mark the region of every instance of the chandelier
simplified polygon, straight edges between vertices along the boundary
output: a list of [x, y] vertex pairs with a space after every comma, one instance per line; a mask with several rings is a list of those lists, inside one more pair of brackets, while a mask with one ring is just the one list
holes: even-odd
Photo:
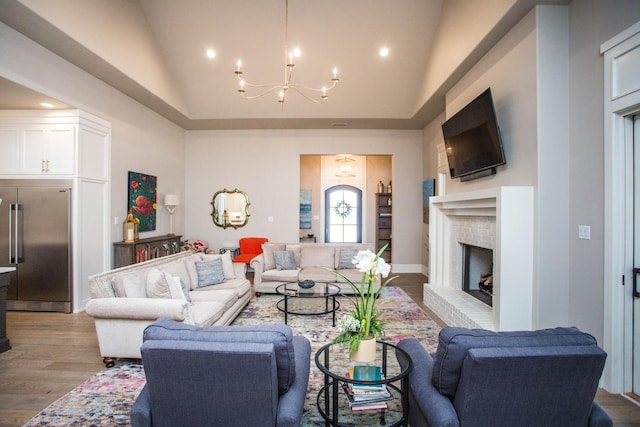
[[[238, 91], [243, 98], [248, 99], [256, 99], [274, 91], [278, 91], [278, 102], [283, 105], [286, 99], [289, 90], [293, 90], [301, 95], [308, 100], [317, 103], [322, 103], [328, 99], [327, 93], [335, 87], [339, 81], [336, 68], [333, 69], [333, 73], [330, 85], [316, 88], [297, 83], [292, 83], [293, 70], [295, 66], [294, 58], [300, 56], [300, 49], [289, 50], [288, 41], [288, 0], [285, 1], [285, 44], [284, 79], [282, 83], [252, 84], [243, 78], [242, 64], [241, 60], [237, 60], [237, 68], [235, 72], [239, 82], [239, 86]], [[252, 95], [247, 94], [248, 89], [255, 89], [256, 94]]]
[[345, 155], [341, 158], [336, 159], [336, 169], [335, 176], [341, 178], [352, 178], [356, 176], [355, 171], [355, 165], [356, 161], [352, 158]]

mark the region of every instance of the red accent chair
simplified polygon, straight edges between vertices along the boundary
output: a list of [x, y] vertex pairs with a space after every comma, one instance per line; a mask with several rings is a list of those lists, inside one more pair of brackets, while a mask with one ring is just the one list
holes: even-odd
[[268, 238], [256, 237], [248, 237], [239, 239], [239, 255], [234, 258], [232, 262], [239, 263], [244, 263], [248, 265], [253, 258], [263, 253], [262, 244], [268, 242]]

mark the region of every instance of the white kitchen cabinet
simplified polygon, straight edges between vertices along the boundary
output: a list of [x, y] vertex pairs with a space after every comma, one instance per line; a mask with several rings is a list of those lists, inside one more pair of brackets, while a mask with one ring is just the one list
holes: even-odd
[[19, 167], [18, 161], [20, 154], [21, 129], [17, 126], [10, 126], [0, 125], [0, 173], [14, 174], [18, 173]]
[[110, 124], [96, 117], [78, 110], [34, 111], [17, 111], [0, 111], [0, 178], [26, 178], [30, 177], [41, 178], [74, 177], [107, 180], [109, 176], [110, 160]]
[[74, 175], [76, 162], [75, 153], [77, 126], [73, 125], [61, 125], [39, 124], [41, 125], [30, 126], [24, 129], [21, 147], [20, 173], [30, 174]]

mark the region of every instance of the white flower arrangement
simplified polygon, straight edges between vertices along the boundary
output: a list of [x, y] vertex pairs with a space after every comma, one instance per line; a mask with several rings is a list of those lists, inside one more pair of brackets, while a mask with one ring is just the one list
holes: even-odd
[[351, 300], [354, 305], [354, 309], [338, 321], [338, 328], [340, 333], [332, 342], [337, 343], [349, 343], [350, 352], [357, 351], [361, 339], [370, 339], [383, 334], [385, 321], [379, 318], [380, 312], [376, 309], [375, 304], [381, 292], [396, 276], [390, 278], [383, 282], [377, 291], [374, 291], [376, 282], [381, 275], [385, 279], [391, 271], [391, 266], [385, 262], [381, 255], [388, 245], [384, 245], [377, 254], [369, 250], [359, 251], [352, 261], [355, 266], [362, 274], [361, 286], [356, 286], [353, 282], [340, 273], [334, 270], [336, 274], [345, 280], [355, 292], [355, 297]]

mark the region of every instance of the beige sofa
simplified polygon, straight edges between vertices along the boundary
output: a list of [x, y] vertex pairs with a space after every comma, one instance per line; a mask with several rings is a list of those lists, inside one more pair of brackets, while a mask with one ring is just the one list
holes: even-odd
[[[246, 264], [232, 263], [230, 253], [219, 255], [207, 255], [200, 253], [182, 252], [176, 254], [112, 270], [89, 277], [92, 298], [88, 303], [85, 311], [94, 318], [101, 353], [107, 366], [113, 365], [116, 358], [140, 358], [143, 330], [159, 318], [166, 317], [177, 321], [204, 327], [212, 325], [229, 325], [247, 304], [251, 295], [251, 285], [245, 276]], [[198, 288], [198, 281], [203, 279], [195, 266], [198, 261], [215, 261], [207, 265], [215, 264], [216, 281], [223, 279], [222, 283]]]
[[[284, 283], [308, 280], [335, 284], [340, 287], [342, 293], [353, 295], [354, 291], [344, 279], [336, 275], [332, 270], [336, 270], [347, 277], [356, 285], [361, 283], [362, 273], [357, 270], [351, 261], [356, 253], [361, 250], [374, 250], [373, 244], [333, 243], [308, 244], [290, 243], [266, 243], [262, 245], [263, 253], [252, 259], [250, 265], [254, 271], [254, 278], [253, 285], [255, 293], [275, 293], [276, 287]], [[279, 268], [276, 261], [276, 252], [292, 252], [295, 263], [295, 268]], [[380, 279], [376, 283], [376, 291], [380, 285]]]

